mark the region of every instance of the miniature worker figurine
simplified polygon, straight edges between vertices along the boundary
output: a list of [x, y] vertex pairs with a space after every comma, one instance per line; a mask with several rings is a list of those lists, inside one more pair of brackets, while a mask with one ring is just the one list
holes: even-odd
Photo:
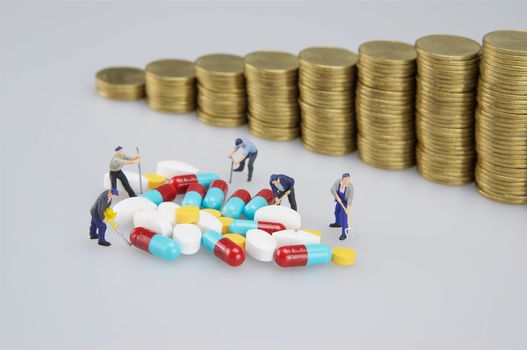
[[129, 164], [137, 164], [140, 160], [139, 156], [127, 157], [124, 152], [122, 147], [118, 146], [115, 150], [115, 154], [112, 158], [109, 166], [110, 170], [109, 175], [111, 183], [111, 187], [118, 196], [117, 185], [117, 179], [119, 179], [130, 197], [137, 197], [134, 191], [131, 187], [126, 176], [125, 175], [122, 170], [122, 166]]
[[331, 189], [331, 193], [335, 198], [336, 203], [334, 212], [335, 216], [335, 223], [328, 225], [331, 227], [342, 227], [342, 233], [338, 240], [343, 240], [349, 237], [351, 227], [348, 227], [349, 223], [349, 216], [353, 195], [353, 185], [351, 184], [349, 172], [342, 175], [341, 179], [335, 181], [335, 182]]
[[234, 164], [238, 166], [237, 168], [232, 171], [236, 172], [243, 172], [246, 160], [248, 159], [248, 177], [246, 181], [251, 182], [254, 168], [254, 163], [258, 153], [256, 146], [249, 139], [245, 138], [237, 138], [235, 141], [235, 146], [228, 155], [231, 159], [237, 151], [241, 149], [242, 157], [235, 162], [233, 158]]
[[102, 246], [110, 246], [112, 243], [105, 241], [105, 234], [107, 226], [105, 222], [104, 213], [107, 208], [111, 206], [113, 195], [117, 195], [115, 190], [106, 190], [101, 193], [90, 209], [91, 217], [91, 222], [89, 234], [90, 234], [90, 239], [98, 239], [98, 244]]
[[270, 178], [270, 186], [272, 190], [275, 197], [275, 204], [280, 205], [283, 199], [287, 196], [292, 210], [297, 211], [297, 206], [295, 196], [294, 183], [295, 183], [294, 179], [286, 175], [280, 174], [273, 174]]

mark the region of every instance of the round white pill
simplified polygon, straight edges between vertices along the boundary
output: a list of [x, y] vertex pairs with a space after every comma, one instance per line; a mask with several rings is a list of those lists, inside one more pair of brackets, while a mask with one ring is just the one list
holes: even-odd
[[172, 226], [166, 217], [156, 210], [150, 209], [135, 213], [133, 217], [133, 221], [134, 227], [142, 227], [171, 238], [172, 232]]
[[174, 176], [186, 174], [193, 174], [199, 172], [199, 169], [187, 163], [174, 160], [166, 160], [162, 161], [158, 161], [156, 169], [156, 173], [163, 176], [168, 179], [172, 178]]
[[132, 227], [133, 223], [133, 217], [135, 213], [146, 210], [151, 209], [156, 210], [157, 206], [149, 200], [143, 197], [134, 197], [130, 198], [127, 198], [117, 203], [113, 208], [113, 209], [117, 215], [114, 221], [121, 227], [121, 231]]
[[281, 230], [283, 231], [278, 231], [273, 233], [272, 235], [275, 239], [277, 243], [277, 248], [284, 246], [293, 245], [297, 244], [296, 236], [297, 237], [295, 230]]
[[208, 230], [213, 230], [218, 233], [222, 234], [222, 226], [223, 228], [221, 221], [216, 217], [205, 210], [200, 210], [200, 215], [199, 220], [197, 224], [200, 229], [204, 232]]
[[252, 229], [247, 231], [246, 236], [246, 246], [245, 246], [247, 254], [253, 258], [260, 261], [272, 261], [275, 250], [277, 245], [276, 240], [273, 236], [266, 232], [262, 230], [256, 229]]
[[189, 255], [197, 253], [199, 251], [201, 242], [201, 232], [200, 228], [196, 225], [192, 224], [177, 224], [173, 229], [172, 235], [173, 239], [180, 243], [181, 249], [182, 254]]
[[292, 229], [297, 230], [301, 228], [301, 218], [299, 213], [295, 211], [290, 208], [283, 206], [271, 205], [260, 208], [256, 212], [254, 218], [255, 221], [260, 221], [277, 222], [282, 224], [288, 229]]
[[175, 226], [176, 217], [175, 213], [177, 208], [181, 205], [178, 204], [173, 202], [164, 202], [159, 205], [158, 210], [161, 214], [162, 215], [170, 222], [171, 226]]
[[306, 231], [300, 230], [296, 232], [296, 238], [297, 244], [320, 244], [321, 240], [321, 237]]

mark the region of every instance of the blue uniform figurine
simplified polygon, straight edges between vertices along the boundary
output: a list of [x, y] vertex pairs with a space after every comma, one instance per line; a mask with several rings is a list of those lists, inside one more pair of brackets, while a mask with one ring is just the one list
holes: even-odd
[[244, 170], [245, 163], [248, 158], [248, 176], [247, 181], [250, 182], [252, 178], [254, 167], [254, 163], [258, 153], [256, 146], [249, 139], [245, 138], [237, 138], [235, 141], [235, 146], [228, 156], [230, 157], [239, 150], [241, 149], [242, 157], [234, 163], [239, 166], [232, 171], [236, 172], [240, 172]]
[[336, 204], [334, 213], [335, 215], [335, 223], [328, 225], [331, 227], [342, 227], [342, 233], [338, 240], [343, 240], [349, 237], [349, 229], [348, 225], [349, 221], [349, 212], [353, 196], [353, 186], [350, 181], [350, 173], [346, 173], [342, 175], [341, 179], [336, 181], [332, 187], [331, 192], [335, 199]]
[[107, 190], [102, 192], [92, 206], [90, 210], [91, 216], [91, 222], [89, 234], [90, 234], [90, 239], [98, 239], [98, 244], [102, 246], [109, 246], [112, 244], [105, 240], [105, 234], [107, 225], [104, 221], [104, 213], [107, 208], [110, 207], [112, 200], [112, 196], [117, 193], [113, 190]]
[[297, 211], [297, 206], [295, 197], [294, 184], [295, 183], [294, 179], [286, 175], [280, 174], [273, 174], [270, 178], [270, 186], [272, 190], [275, 197], [275, 204], [280, 205], [284, 197], [287, 196], [292, 210]]

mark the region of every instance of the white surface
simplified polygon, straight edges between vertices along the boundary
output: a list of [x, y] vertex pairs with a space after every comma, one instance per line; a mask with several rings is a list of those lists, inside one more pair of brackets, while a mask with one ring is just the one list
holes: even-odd
[[[526, 342], [527, 207], [504, 206], [481, 197], [472, 186], [453, 187], [437, 185], [420, 178], [414, 169], [398, 172], [378, 170], [361, 163], [356, 154], [343, 157], [325, 157], [305, 151], [299, 141], [280, 143], [252, 138], [259, 149], [253, 182], [246, 187], [246, 174], [234, 173], [232, 187], [245, 187], [254, 194], [267, 184], [270, 173], [286, 173], [297, 179], [296, 195], [304, 226], [323, 231], [323, 241], [331, 246], [339, 244], [353, 247], [359, 255], [355, 267], [329, 265], [303, 269], [285, 269], [248, 259], [240, 268], [230, 268], [206, 251], [168, 263], [127, 245], [109, 228], [107, 238], [114, 244], [106, 249], [88, 239], [89, 208], [101, 190], [101, 178], [116, 145], [121, 145], [129, 152], [140, 146], [143, 172], [154, 172], [157, 160], [180, 159], [228, 179], [230, 164], [226, 156], [236, 137], [250, 137], [246, 128], [222, 129], [201, 125], [194, 115], [176, 116], [154, 112], [143, 103], [111, 102], [95, 95], [94, 73], [103, 67], [122, 64], [141, 66], [162, 57], [194, 58], [211, 52], [246, 53], [260, 49], [278, 49], [295, 52], [312, 45], [337, 45], [356, 50], [360, 42], [385, 38], [412, 42], [424, 34], [455, 33], [479, 40], [484, 33], [501, 28], [527, 28], [525, 1], [518, 3], [471, 3], [283, 4], [108, 4], [0, 5], [0, 279], [0, 349], [31, 349], [74, 350], [111, 349], [326, 349], [333, 348], [425, 350], [525, 350]], [[344, 172], [350, 170], [356, 193], [350, 216], [361, 237], [355, 241], [338, 242], [340, 230], [329, 229], [334, 204], [328, 190], [333, 182]], [[231, 314], [218, 299], [227, 297], [241, 307]]]
[[255, 259], [260, 261], [267, 262], [272, 261], [273, 259], [274, 252], [277, 247], [277, 243], [274, 237], [268, 233], [262, 230], [256, 229], [252, 229], [247, 231], [246, 236], [246, 243], [245, 248], [248, 255]]
[[189, 255], [195, 254], [199, 251], [201, 243], [201, 238], [202, 234], [200, 228], [193, 224], [179, 224], [174, 226], [172, 234], [174, 239], [180, 243], [181, 249], [182, 254]]
[[185, 162], [178, 161], [172, 160], [165, 160], [157, 162], [156, 169], [156, 173], [161, 175], [170, 180], [174, 176], [186, 174], [190, 174], [197, 173], [199, 169]]
[[134, 214], [133, 221], [134, 227], [143, 227], [147, 229], [171, 238], [172, 234], [172, 226], [166, 216], [161, 213], [157, 210], [153, 210], [149, 210], [141, 211]]
[[300, 213], [291, 209], [292, 208], [287, 207], [282, 204], [281, 206], [272, 205], [263, 207], [259, 209], [255, 212], [254, 221], [263, 221], [279, 223], [283, 224], [287, 229], [292, 229], [297, 230], [302, 227], [302, 220]]

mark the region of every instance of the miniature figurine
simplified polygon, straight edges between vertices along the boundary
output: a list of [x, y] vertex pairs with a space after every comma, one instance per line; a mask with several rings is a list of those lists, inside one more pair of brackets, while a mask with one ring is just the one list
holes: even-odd
[[249, 139], [245, 138], [237, 138], [235, 141], [235, 146], [228, 155], [231, 159], [237, 151], [241, 149], [242, 157], [237, 161], [233, 160], [234, 165], [239, 166], [236, 168], [231, 171], [238, 172], [242, 172], [244, 169], [246, 160], [248, 159], [248, 176], [247, 180], [249, 183], [252, 179], [254, 167], [254, 163], [258, 153], [256, 146]]
[[349, 229], [354, 230], [349, 225], [349, 213], [353, 196], [353, 185], [351, 184], [349, 172], [342, 175], [341, 179], [335, 181], [335, 182], [331, 189], [332, 194], [335, 198], [336, 203], [334, 212], [335, 216], [335, 223], [328, 225], [331, 227], [338, 228], [342, 227], [342, 233], [338, 240], [343, 240], [349, 237]]
[[110, 246], [112, 243], [105, 241], [105, 234], [107, 226], [106, 224], [105, 213], [106, 209], [110, 207], [112, 200], [113, 195], [117, 195], [117, 191], [113, 190], [106, 190], [102, 192], [92, 206], [90, 210], [91, 216], [91, 221], [89, 233], [91, 239], [98, 239], [98, 244], [102, 246]]
[[140, 160], [139, 156], [135, 156], [131, 157], [126, 156], [121, 146], [118, 146], [115, 150], [115, 154], [112, 158], [110, 162], [109, 169], [110, 167], [109, 176], [110, 178], [112, 191], [114, 191], [118, 196], [117, 183], [116, 184], [118, 178], [130, 197], [137, 197], [134, 191], [131, 187], [126, 176], [125, 175], [122, 170], [122, 166], [129, 164], [137, 164]]
[[280, 174], [273, 174], [270, 178], [270, 186], [272, 190], [275, 197], [275, 205], [280, 205], [283, 199], [287, 196], [292, 210], [297, 211], [297, 206], [295, 197], [294, 184], [295, 183], [294, 179], [286, 175]]

